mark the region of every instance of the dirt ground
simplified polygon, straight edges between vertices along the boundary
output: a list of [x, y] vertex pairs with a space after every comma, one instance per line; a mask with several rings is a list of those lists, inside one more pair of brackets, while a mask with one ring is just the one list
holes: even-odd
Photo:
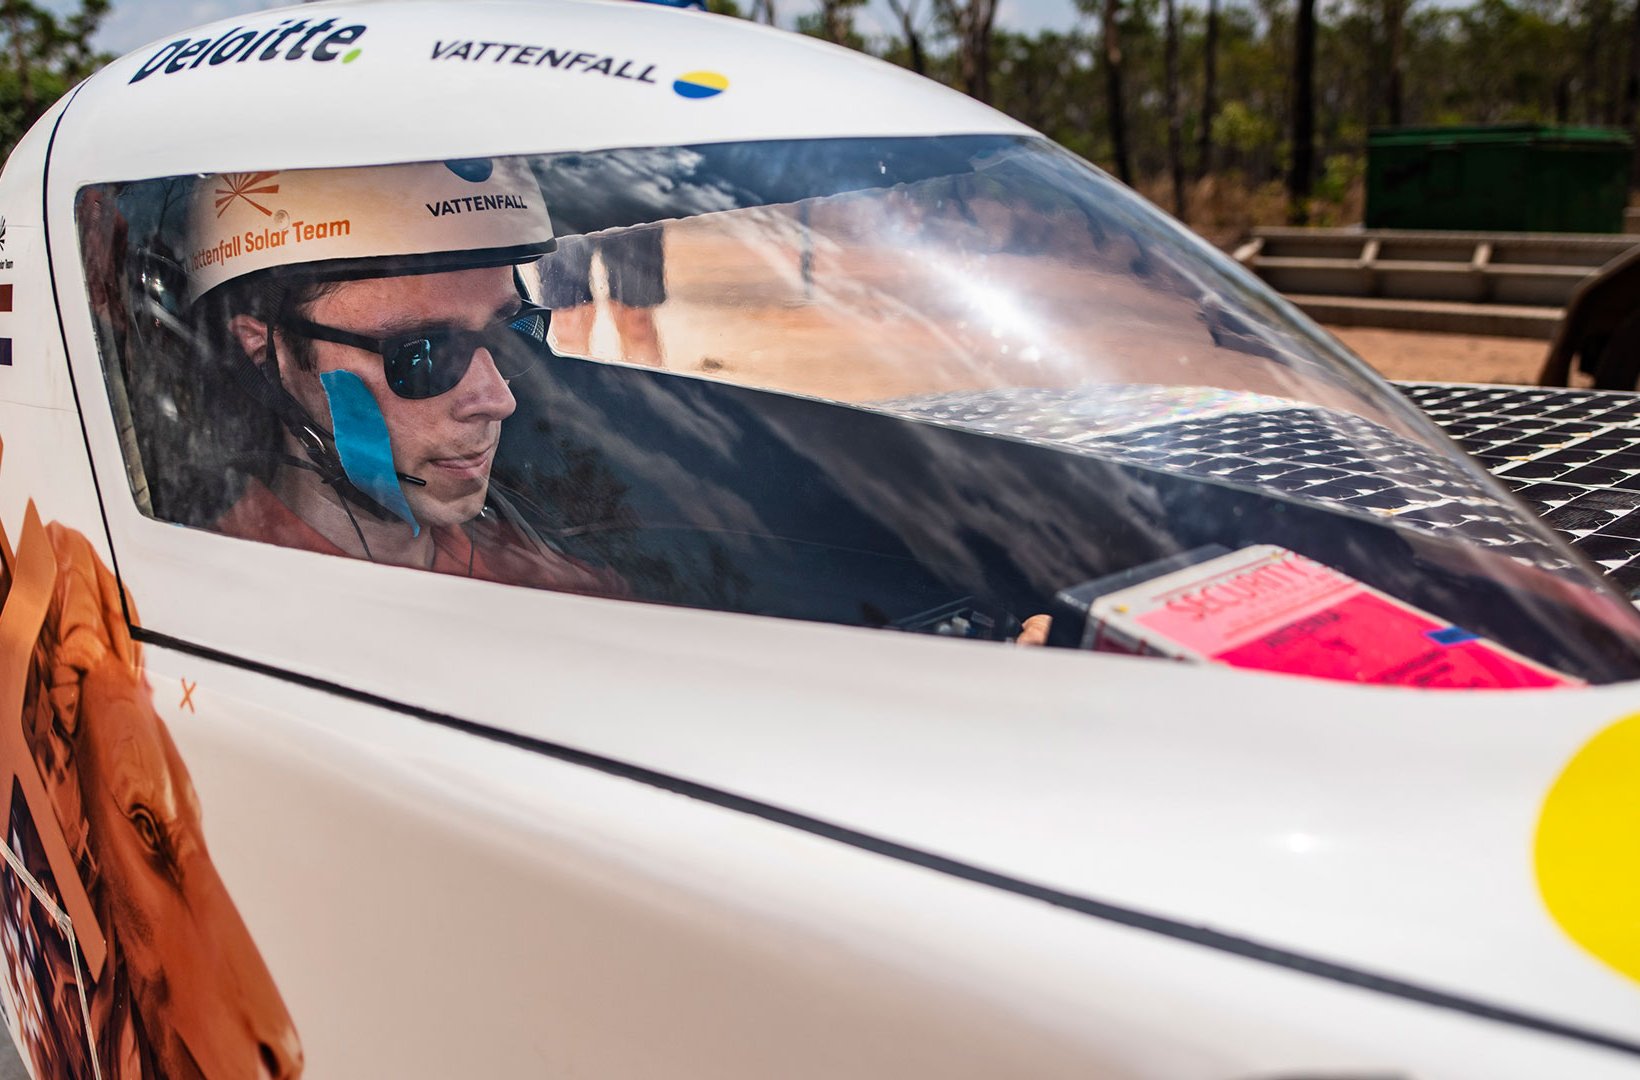
[[1510, 338], [1410, 332], [1361, 328], [1328, 327], [1344, 344], [1387, 378], [1412, 381], [1534, 384], [1548, 349], [1548, 342]]

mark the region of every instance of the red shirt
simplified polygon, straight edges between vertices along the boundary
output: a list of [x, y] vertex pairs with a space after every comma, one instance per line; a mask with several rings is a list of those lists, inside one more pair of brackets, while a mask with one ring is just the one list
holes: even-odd
[[[502, 583], [596, 595], [624, 595], [627, 590], [619, 576], [608, 570], [597, 569], [531, 542], [510, 525], [490, 515], [462, 525], [430, 528], [435, 550], [431, 571]], [[330, 555], [349, 554], [309, 525], [261, 481], [252, 480], [239, 500], [215, 523], [215, 529], [225, 535]]]

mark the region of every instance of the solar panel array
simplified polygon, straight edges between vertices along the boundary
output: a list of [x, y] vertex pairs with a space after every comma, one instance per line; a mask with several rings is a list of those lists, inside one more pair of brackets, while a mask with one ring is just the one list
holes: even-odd
[[[1215, 412], [1184, 409], [1124, 427], [1106, 427], [1106, 412], [1131, 421], [1144, 404], [1118, 390], [1090, 396], [1087, 391], [1020, 388], [922, 397], [878, 404], [925, 419], [1060, 443], [1104, 457], [1241, 484], [1430, 531], [1454, 530], [1479, 543], [1554, 570], [1566, 563], [1521, 527], [1506, 507], [1422, 446], [1373, 422], [1347, 413], [1271, 400], [1255, 408]], [[1466, 384], [1403, 383], [1401, 390], [1555, 530], [1632, 596], [1640, 597], [1640, 393]]]
[[[1097, 456], [1237, 484], [1427, 531], [1456, 531], [1473, 541], [1552, 570], [1568, 565], [1555, 550], [1520, 526], [1517, 515], [1487, 488], [1469, 480], [1428, 448], [1377, 423], [1349, 413], [1276, 399], [1244, 395], [1223, 395], [1242, 407], [1228, 411], [1201, 410], [1200, 400], [1145, 416], [1144, 395], [1125, 388], [1059, 390], [1013, 388], [906, 399], [878, 404], [919, 418], [1067, 445]], [[1161, 402], [1178, 397], [1172, 388], [1152, 388]]]
[[1640, 595], [1640, 393], [1525, 387], [1407, 383], [1401, 389], [1554, 529], [1599, 566], [1631, 596]]

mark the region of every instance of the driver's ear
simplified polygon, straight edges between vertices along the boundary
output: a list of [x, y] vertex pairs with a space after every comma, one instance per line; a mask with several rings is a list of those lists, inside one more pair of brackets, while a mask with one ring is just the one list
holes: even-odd
[[250, 315], [240, 314], [230, 317], [228, 324], [229, 329], [247, 357], [259, 365], [268, 359], [270, 331], [267, 323]]
[[228, 326], [244, 353], [260, 368], [271, 358], [277, 359], [277, 370], [263, 373], [283, 384], [293, 377], [292, 365], [295, 361], [288, 343], [279, 343], [278, 331], [271, 328], [268, 323], [253, 316], [242, 314], [231, 317]]

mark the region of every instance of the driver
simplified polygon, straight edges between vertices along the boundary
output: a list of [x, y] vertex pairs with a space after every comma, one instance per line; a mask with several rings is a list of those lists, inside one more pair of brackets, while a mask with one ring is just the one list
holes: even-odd
[[272, 436], [243, 493], [215, 525], [226, 534], [315, 551], [524, 585], [603, 594], [623, 591], [617, 578], [566, 556], [541, 540], [491, 481], [502, 425], [517, 407], [509, 382], [546, 356], [550, 312], [532, 303], [521, 268], [553, 248], [552, 228], [534, 175], [521, 162], [468, 160], [371, 167], [232, 174], [201, 179], [190, 206], [189, 287], [203, 337], [265, 420]]

